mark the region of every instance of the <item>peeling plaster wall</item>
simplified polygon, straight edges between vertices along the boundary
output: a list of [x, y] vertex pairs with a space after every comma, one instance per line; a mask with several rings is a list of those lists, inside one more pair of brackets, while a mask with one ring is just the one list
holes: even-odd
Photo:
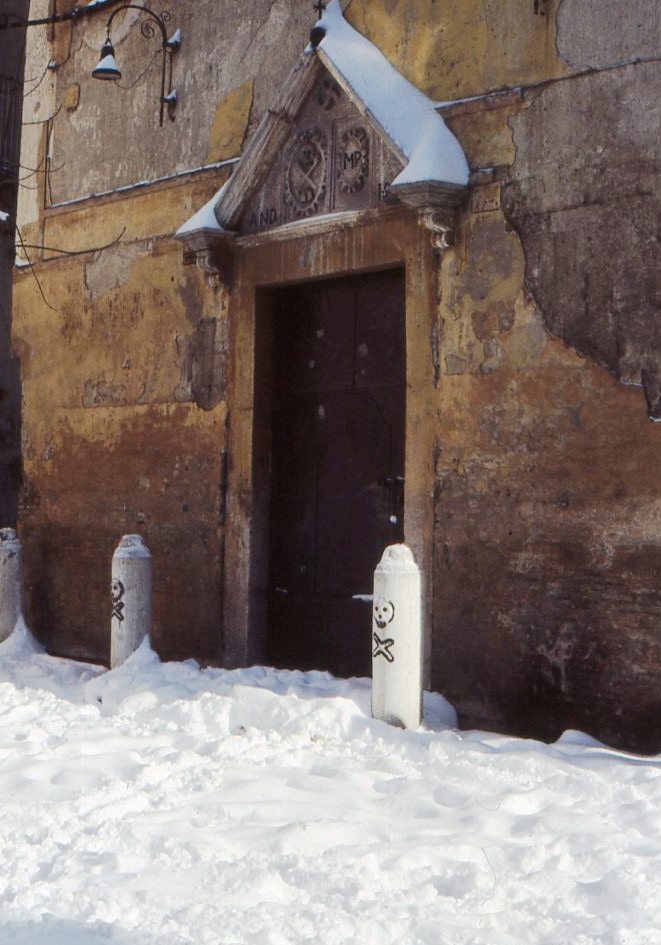
[[550, 330], [582, 353], [604, 365], [625, 383], [645, 385], [653, 417], [661, 419], [661, 336], [658, 321], [661, 304], [661, 253], [659, 165], [661, 161], [661, 146], [650, 130], [661, 122], [661, 62], [631, 65], [549, 86], [533, 98], [528, 108], [512, 121], [517, 155], [511, 182], [505, 186], [504, 205], [509, 220], [520, 233], [527, 256], [527, 279]]
[[457, 703], [464, 722], [556, 738], [564, 728], [582, 728], [611, 743], [658, 752], [658, 669], [661, 664], [661, 596], [656, 579], [661, 553], [661, 489], [657, 478], [661, 429], [646, 418], [658, 418], [661, 388], [658, 142], [659, 63], [626, 61], [658, 55], [661, 12], [656, 4], [591, 3], [566, 0], [558, 8], [557, 50], [572, 70], [596, 69], [588, 74], [558, 75], [559, 81], [524, 88], [481, 111], [458, 108], [448, 117], [475, 167], [492, 169], [478, 174], [454, 249], [443, 260], [439, 322], [440, 345], [437, 465], [434, 684]]
[[[180, 248], [172, 242], [153, 245], [150, 241], [116, 247], [103, 253], [103, 266], [93, 256], [54, 261], [43, 268], [39, 283], [54, 309], [42, 310], [38, 324], [29, 315], [39, 305], [40, 291], [28, 274], [17, 280], [17, 341], [24, 370], [24, 406], [26, 425], [23, 441], [26, 481], [21, 508], [31, 620], [52, 651], [99, 660], [108, 658], [107, 585], [111, 555], [121, 533], [141, 532], [155, 557], [155, 645], [163, 655], [214, 657], [219, 646], [222, 520], [221, 487], [226, 411], [224, 404], [208, 390], [219, 378], [207, 362], [217, 354], [217, 345], [198, 342], [223, 315], [223, 305], [196, 270], [182, 270]], [[44, 352], [57, 352], [57, 357], [45, 358]]]
[[[655, 576], [661, 563], [661, 492], [658, 485], [659, 428], [647, 421], [641, 391], [622, 386], [605, 370], [548, 333], [542, 314], [523, 284], [524, 258], [519, 242], [499, 211], [472, 215], [455, 258], [448, 254], [443, 266], [442, 359], [439, 385], [435, 544], [433, 685], [457, 703], [463, 722], [555, 738], [566, 728], [584, 729], [612, 743], [658, 751], [658, 668], [661, 657], [661, 596]], [[485, 280], [497, 280], [498, 292], [485, 292]]]
[[555, 45], [555, 18], [559, 0], [542, 0], [543, 15], [534, 15], [534, 0], [445, 0], [441, 3], [436, 0], [351, 0], [347, 8], [347, 15], [357, 28], [375, 42], [408, 78], [431, 97], [440, 101], [453, 100], [498, 88], [543, 80], [570, 71], [558, 57]]

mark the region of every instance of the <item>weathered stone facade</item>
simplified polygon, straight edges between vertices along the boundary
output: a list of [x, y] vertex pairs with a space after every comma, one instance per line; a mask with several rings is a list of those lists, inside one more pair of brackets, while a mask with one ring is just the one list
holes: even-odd
[[[53, 652], [107, 661], [109, 644], [108, 582], [111, 552], [122, 532], [143, 532], [155, 561], [155, 645], [164, 657], [196, 656], [229, 664], [264, 658], [260, 582], [264, 582], [262, 480], [269, 459], [259, 398], [259, 322], [271, 286], [393, 266], [406, 271], [407, 430], [404, 528], [425, 573], [429, 655], [427, 682], [456, 703], [463, 722], [552, 737], [571, 726], [619, 745], [659, 751], [661, 492], [656, 465], [661, 395], [657, 113], [661, 80], [661, 16], [655, 3], [576, 0], [446, 0], [350, 0], [345, 16], [433, 101], [464, 147], [471, 166], [470, 194], [457, 213], [453, 245], [443, 250], [417, 216], [394, 206], [360, 219], [324, 222], [275, 238], [241, 237], [229, 280], [218, 259], [204, 273], [186, 260], [172, 234], [222, 185], [299, 56], [314, 20], [312, 5], [265, 0], [242, 7], [214, 0], [172, 1], [169, 29], [181, 28], [185, 40], [172, 65], [179, 98], [175, 121], [158, 128], [156, 74], [148, 72], [128, 91], [90, 80], [110, 11], [30, 33], [29, 70], [55, 62], [27, 110], [23, 154], [27, 166], [49, 161], [38, 190], [21, 193], [21, 226], [27, 242], [48, 247], [34, 253], [35, 271], [16, 274], [13, 339], [22, 369], [24, 489], [19, 523], [24, 545], [32, 625]], [[149, 57], [135, 11], [129, 11], [114, 40], [128, 86]], [[44, 15], [49, 3], [32, 0], [31, 16]]]

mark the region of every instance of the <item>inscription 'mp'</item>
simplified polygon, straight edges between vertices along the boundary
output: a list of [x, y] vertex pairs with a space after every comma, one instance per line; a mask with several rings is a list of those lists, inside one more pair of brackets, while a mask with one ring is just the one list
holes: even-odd
[[337, 171], [337, 178], [340, 189], [345, 193], [356, 193], [362, 190], [369, 176], [370, 168], [370, 141], [367, 129], [361, 126], [357, 126], [348, 130], [341, 136], [338, 154]]

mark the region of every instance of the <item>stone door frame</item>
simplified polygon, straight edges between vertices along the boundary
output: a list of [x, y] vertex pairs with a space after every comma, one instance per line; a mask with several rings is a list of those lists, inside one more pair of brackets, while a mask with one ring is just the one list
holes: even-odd
[[412, 549], [424, 575], [425, 683], [429, 685], [431, 660], [434, 490], [434, 460], [436, 444], [436, 395], [433, 339], [437, 336], [437, 278], [438, 252], [419, 213], [399, 208], [377, 214], [368, 212], [306, 221], [269, 233], [237, 239], [230, 304], [230, 355], [228, 397], [228, 449], [227, 516], [224, 553], [225, 569], [222, 639], [223, 666], [236, 667], [262, 662], [265, 650], [265, 601], [268, 560], [266, 534], [268, 509], [263, 484], [265, 457], [268, 453], [259, 399], [260, 356], [257, 324], [266, 289], [312, 279], [351, 275], [389, 268], [402, 268], [405, 274], [406, 365], [405, 484], [405, 539]]

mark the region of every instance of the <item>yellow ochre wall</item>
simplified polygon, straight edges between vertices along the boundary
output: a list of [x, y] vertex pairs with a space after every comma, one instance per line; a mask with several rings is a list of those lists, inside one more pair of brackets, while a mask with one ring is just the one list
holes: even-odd
[[[431, 537], [431, 684], [456, 704], [463, 722], [554, 737], [567, 727], [582, 727], [616, 744], [660, 750], [658, 666], [661, 655], [661, 486], [658, 479], [660, 426], [649, 421], [661, 376], [652, 316], [660, 297], [653, 227], [657, 183], [649, 184], [657, 144], [649, 142], [660, 84], [661, 28], [644, 20], [644, 1], [596, 6], [580, 0], [350, 0], [345, 16], [435, 102], [465, 149], [472, 170], [470, 194], [458, 214], [455, 242], [439, 259], [431, 333], [413, 356], [428, 359], [433, 423], [434, 519], [420, 525]], [[179, 100], [175, 123], [157, 127], [156, 73], [148, 73], [129, 92], [89, 79], [104, 31], [105, 14], [31, 33], [29, 69], [39, 70], [52, 58], [58, 65], [26, 100], [25, 120], [47, 122], [26, 128], [23, 163], [51, 171], [20, 197], [23, 241], [57, 249], [28, 249], [34, 270], [18, 269], [15, 280], [14, 341], [22, 367], [24, 479], [20, 514], [32, 625], [52, 651], [98, 661], [109, 658], [109, 558], [121, 533], [140, 531], [155, 555], [155, 645], [163, 656], [222, 659], [224, 557], [226, 494], [231, 348], [230, 304], [223, 286], [186, 263], [172, 233], [218, 189], [308, 40], [313, 4], [263, 0], [241, 6], [222, 0], [171, 0], [172, 28], [181, 27], [185, 42], [172, 62]], [[124, 62], [145, 62], [145, 40], [130, 22], [115, 49]], [[641, 244], [615, 240], [631, 207]], [[627, 296], [632, 274], [641, 290]], [[48, 5], [32, 2], [33, 17]]]

